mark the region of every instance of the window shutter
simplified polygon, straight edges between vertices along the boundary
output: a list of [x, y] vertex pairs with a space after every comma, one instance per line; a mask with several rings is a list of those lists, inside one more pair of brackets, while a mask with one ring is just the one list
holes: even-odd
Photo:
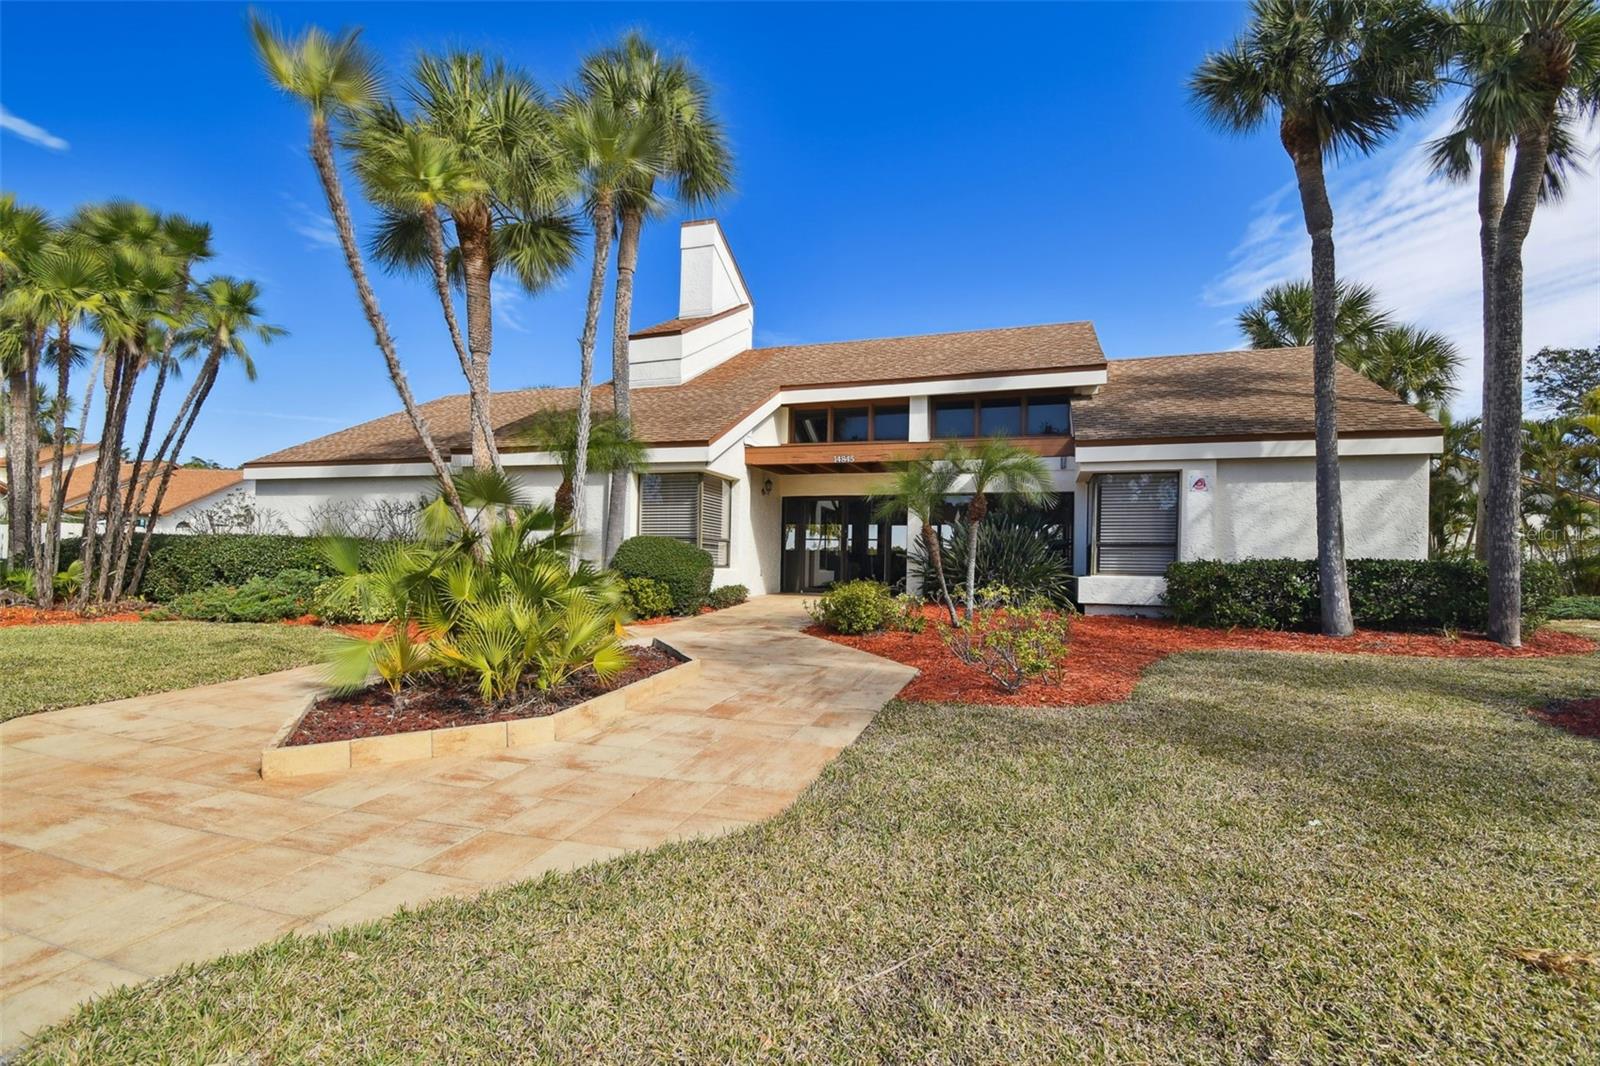
[[1176, 473], [1155, 474], [1107, 474], [1097, 476], [1096, 518], [1097, 573], [1160, 576], [1177, 557], [1178, 538], [1177, 487]]
[[720, 478], [707, 476], [702, 478], [700, 488], [700, 546], [710, 553], [716, 566], [726, 566], [728, 562], [728, 544], [726, 504], [727, 486]]
[[646, 474], [641, 481], [640, 535], [676, 538], [691, 543], [696, 543], [696, 513], [700, 479], [698, 474], [690, 473]]

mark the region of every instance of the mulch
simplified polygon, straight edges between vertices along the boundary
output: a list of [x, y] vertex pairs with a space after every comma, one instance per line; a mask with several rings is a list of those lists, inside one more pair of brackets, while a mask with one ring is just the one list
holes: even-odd
[[1600, 739], [1600, 698], [1588, 698], [1557, 701], [1529, 712], [1535, 718], [1581, 737]]
[[636, 647], [631, 666], [603, 684], [590, 670], [582, 671], [557, 688], [542, 693], [529, 686], [495, 704], [485, 706], [471, 684], [430, 681], [404, 688], [397, 696], [384, 684], [372, 685], [352, 693], [324, 697], [316, 702], [284, 744], [290, 746], [397, 734], [430, 729], [481, 724], [546, 716], [677, 665], [682, 660], [655, 647]]
[[1342, 639], [1307, 633], [1252, 630], [1215, 630], [1179, 625], [1169, 621], [1113, 616], [1085, 616], [1074, 619], [1066, 666], [1057, 679], [1032, 682], [1016, 693], [1001, 692], [987, 676], [961, 662], [944, 646], [936, 629], [941, 612], [929, 609], [929, 624], [921, 634], [894, 631], [851, 637], [828, 632], [813, 624], [805, 632], [917, 668], [920, 672], [899, 694], [906, 700], [1024, 706], [1078, 706], [1121, 701], [1129, 697], [1145, 669], [1169, 655], [1189, 651], [1220, 650], [1365, 654], [1436, 658], [1521, 658], [1592, 653], [1600, 646], [1588, 638], [1543, 628], [1530, 636], [1520, 648], [1510, 649], [1476, 635], [1450, 636], [1358, 630], [1352, 637]]
[[114, 609], [83, 613], [72, 609], [58, 608], [44, 610], [31, 606], [0, 607], [0, 628], [39, 625], [73, 625], [104, 622], [136, 622], [142, 619], [141, 611], [129, 609]]

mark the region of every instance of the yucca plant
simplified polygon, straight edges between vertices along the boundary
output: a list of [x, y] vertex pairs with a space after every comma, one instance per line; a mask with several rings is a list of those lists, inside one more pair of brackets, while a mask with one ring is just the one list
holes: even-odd
[[458, 473], [454, 488], [471, 516], [470, 526], [457, 521], [451, 508], [436, 501], [423, 508], [419, 541], [386, 546], [370, 564], [363, 567], [357, 542], [334, 539], [325, 543], [326, 558], [342, 574], [337, 591], [362, 605], [393, 602], [393, 615], [380, 633], [370, 639], [350, 638], [332, 660], [333, 681], [341, 688], [356, 689], [374, 670], [397, 692], [427, 675], [471, 681], [486, 705], [509, 698], [526, 685], [547, 692], [586, 668], [608, 681], [631, 661], [619, 641], [620, 592], [611, 576], [585, 563], [569, 570], [572, 533], [548, 505], [531, 506], [505, 474], [491, 469]]

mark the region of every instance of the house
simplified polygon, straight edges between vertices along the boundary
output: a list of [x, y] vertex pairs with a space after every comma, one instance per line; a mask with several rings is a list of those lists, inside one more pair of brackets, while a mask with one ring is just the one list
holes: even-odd
[[[1082, 322], [783, 347], [754, 347], [755, 302], [719, 224], [710, 219], [682, 225], [678, 316], [632, 334], [629, 350], [635, 432], [648, 446], [648, 469], [637, 478], [625, 532], [671, 536], [699, 544], [714, 556], [716, 583], [743, 583], [755, 592], [803, 592], [854, 577], [906, 579], [908, 546], [921, 534], [913, 519], [875, 517], [870, 498], [894, 462], [938, 448], [944, 440], [1002, 433], [1045, 458], [1059, 493], [1059, 547], [1072, 558], [1082, 602], [1091, 612], [1159, 609], [1166, 565], [1175, 559], [1313, 556], [1315, 532], [1311, 351], [1295, 349], [1107, 360], [1091, 323]], [[1427, 553], [1429, 458], [1442, 449], [1440, 425], [1368, 380], [1341, 367], [1338, 385], [1346, 537], [1350, 556], [1421, 558]], [[245, 465], [259, 503], [293, 524], [341, 502], [417, 498], [431, 489], [430, 471], [404, 413], [396, 413], [262, 457]], [[538, 411], [576, 406], [576, 388], [497, 392], [493, 409], [504, 466], [530, 491], [549, 500], [560, 481], [554, 458], [519, 443], [519, 432]], [[423, 405], [431, 427], [456, 464], [468, 462], [467, 398], [458, 394]], [[607, 478], [595, 476], [584, 489], [592, 525], [606, 515]], [[597, 410], [610, 408], [608, 385], [593, 394]]]
[[[253, 495], [252, 486], [245, 482], [241, 469], [174, 467], [155, 523], [155, 531], [180, 533], [211, 531], [216, 510], [232, 495], [245, 502]], [[82, 516], [96, 471], [99, 454], [98, 442], [70, 445], [62, 455], [66, 492], [63, 503], [63, 535], [75, 537], [80, 533]], [[39, 507], [42, 513], [47, 509], [55, 491], [52, 445], [40, 448]], [[119, 473], [119, 491], [125, 492], [132, 465], [124, 463]], [[0, 496], [8, 490], [4, 478], [0, 475]], [[153, 468], [147, 465], [144, 470], [154, 476]]]

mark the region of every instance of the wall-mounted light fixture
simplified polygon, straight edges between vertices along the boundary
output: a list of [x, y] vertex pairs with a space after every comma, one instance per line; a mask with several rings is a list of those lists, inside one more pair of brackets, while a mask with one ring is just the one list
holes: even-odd
[[769, 478], [764, 480], [761, 490], [761, 493], [764, 497], [770, 495], [773, 489], [773, 481]]

